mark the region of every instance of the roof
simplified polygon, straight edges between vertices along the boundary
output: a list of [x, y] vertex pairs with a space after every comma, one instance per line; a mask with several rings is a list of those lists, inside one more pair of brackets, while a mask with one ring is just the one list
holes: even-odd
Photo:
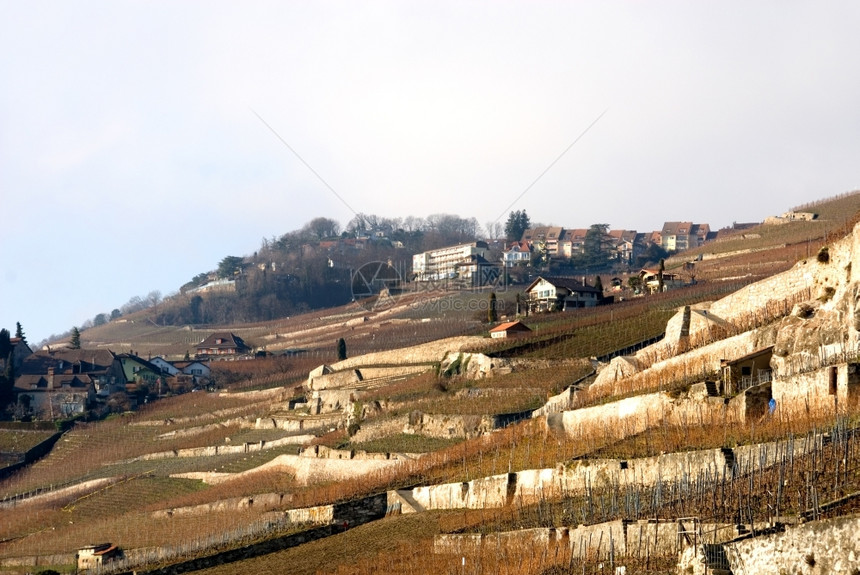
[[492, 333], [502, 332], [509, 331], [532, 331], [531, 329], [520, 321], [516, 319], [516, 321], [502, 323], [495, 327], [489, 330], [491, 334]]
[[29, 374], [31, 375], [46, 374], [49, 369], [54, 369], [56, 373], [103, 373], [110, 369], [113, 364], [115, 355], [108, 350], [88, 350], [82, 349], [74, 350], [65, 348], [50, 351], [40, 350], [31, 354], [24, 359], [18, 371], [21, 375]]
[[692, 222], [665, 222], [661, 232], [666, 235], [686, 235], [691, 233], [691, 229], [693, 225]]
[[147, 369], [156, 373], [162, 373], [162, 368], [154, 364], [147, 360], [142, 359], [138, 356], [131, 354], [118, 354], [116, 357], [121, 360], [124, 365], [126, 360], [138, 364]]
[[562, 240], [566, 241], [573, 241], [584, 240], [586, 236], [588, 230], [580, 228], [581, 229], [571, 229], [565, 230]]
[[523, 232], [522, 241], [534, 241], [557, 240], [562, 236], [563, 228], [559, 226], [540, 226], [542, 227], [530, 228]]
[[188, 361], [181, 361], [173, 362], [173, 366], [181, 370], [191, 366], [192, 365], [198, 364], [205, 367], [208, 367], [205, 362], [193, 360]]
[[725, 365], [732, 365], [762, 356], [773, 352], [774, 346], [772, 345], [761, 348], [743, 356], [732, 360], [724, 360]]
[[636, 230], [628, 230], [619, 229], [615, 230], [610, 230], [606, 233], [613, 238], [622, 239], [630, 241], [634, 240], [637, 234]]
[[589, 293], [602, 293], [602, 290], [586, 284], [575, 278], [565, 277], [547, 277], [539, 276], [523, 291], [528, 292], [543, 279], [557, 288], [560, 287], [567, 289], [572, 292]]
[[[235, 348], [239, 350], [245, 350], [249, 349], [243, 340], [238, 336], [230, 332], [217, 332], [212, 334], [196, 346], [197, 348], [216, 349], [231, 349]], [[217, 343], [220, 339], [222, 343]]]
[[[18, 376], [13, 387], [20, 391], [48, 391], [49, 387], [48, 375], [32, 374]], [[82, 374], [59, 374], [54, 376], [53, 389], [58, 390], [64, 387], [69, 388], [78, 388], [85, 389], [92, 385], [92, 380], [88, 375]]]
[[531, 252], [531, 247], [527, 241], [516, 241], [511, 243], [508, 251], [513, 251], [515, 250], [521, 252]]

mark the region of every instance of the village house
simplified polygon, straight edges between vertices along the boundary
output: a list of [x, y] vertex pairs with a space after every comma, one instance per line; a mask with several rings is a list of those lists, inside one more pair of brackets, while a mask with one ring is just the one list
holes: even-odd
[[564, 231], [559, 242], [559, 256], [569, 259], [575, 255], [584, 253], [585, 238], [588, 229], [569, 229]]
[[614, 258], [619, 262], [626, 265], [630, 265], [641, 250], [642, 244], [637, 244], [637, 237], [640, 235], [634, 230], [610, 230], [607, 235], [614, 253]]
[[[12, 348], [11, 356], [12, 370], [13, 373], [19, 373], [20, 368], [25, 358], [32, 354], [33, 352], [25, 340], [13, 336], [10, 340]], [[6, 357], [0, 357], [0, 370], [5, 370], [7, 367], [6, 363], [7, 359]]]
[[162, 357], [158, 356], [150, 359], [149, 362], [156, 367], [162, 371], [162, 373], [166, 374], [170, 376], [175, 376], [183, 372], [182, 370], [173, 364]]
[[531, 258], [532, 249], [528, 242], [523, 241], [511, 242], [509, 248], [503, 252], [502, 260], [504, 267], [509, 268], [520, 265], [529, 265]]
[[564, 231], [562, 227], [554, 226], [543, 226], [525, 230], [522, 236], [521, 240], [533, 246], [540, 245], [545, 252], [551, 257], [555, 257], [559, 255], [559, 242]]
[[71, 417], [85, 413], [98, 398], [104, 398], [116, 392], [125, 390], [126, 379], [121, 366], [113, 353], [107, 350], [76, 350], [63, 348], [55, 350], [41, 350], [31, 354], [23, 360], [13, 388], [20, 415], [34, 415], [39, 418], [52, 419]]
[[[658, 269], [650, 268], [644, 268], [639, 273], [641, 284], [648, 293], [652, 294], [660, 292], [660, 273]], [[681, 277], [677, 274], [664, 271], [662, 275], [662, 291], [683, 287], [684, 283]]]
[[182, 371], [181, 373], [192, 378], [192, 383], [195, 385], [208, 380], [211, 378], [211, 369], [206, 363], [199, 361], [182, 361], [180, 362], [175, 362], [174, 366]]
[[682, 251], [693, 248], [702, 246], [707, 241], [712, 238], [709, 224], [695, 224], [691, 222], [665, 222], [661, 232], [661, 245], [666, 251], [671, 252]]
[[217, 332], [212, 334], [196, 346], [196, 357], [223, 356], [246, 354], [250, 349], [240, 337], [230, 332]]
[[537, 277], [525, 290], [529, 312], [564, 311], [577, 308], [598, 306], [602, 300], [602, 291], [574, 278]]
[[127, 382], [127, 391], [132, 392], [138, 391], [144, 386], [156, 395], [162, 395], [168, 390], [167, 381], [168, 373], [156, 365], [135, 355], [129, 354], [120, 354], [116, 356], [122, 368]]

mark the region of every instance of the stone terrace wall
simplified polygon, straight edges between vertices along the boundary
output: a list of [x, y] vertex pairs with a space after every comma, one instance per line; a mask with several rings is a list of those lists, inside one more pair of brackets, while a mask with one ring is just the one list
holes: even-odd
[[790, 452], [797, 456], [807, 453], [817, 445], [816, 440], [800, 438], [790, 442], [777, 442], [738, 447], [734, 450], [715, 449], [673, 453], [625, 461], [610, 459], [576, 461], [568, 466], [528, 470], [497, 475], [470, 481], [417, 487], [412, 490], [412, 498], [425, 509], [497, 508], [511, 504], [526, 505], [583, 493], [589, 490], [631, 485], [641, 487], [652, 486], [661, 481], [675, 481], [700, 477], [718, 479], [734, 473], [772, 466]]
[[727, 407], [722, 398], [710, 398], [698, 395], [674, 398], [665, 393], [653, 393], [628, 398], [610, 403], [547, 415], [547, 423], [550, 428], [562, 431], [570, 436], [581, 437], [593, 436], [606, 440], [619, 440], [645, 431], [656, 426], [662, 425], [664, 421], [671, 425], [739, 423], [744, 420], [742, 401], [732, 401]]
[[790, 527], [783, 533], [749, 539], [729, 544], [727, 551], [733, 573], [737, 575], [781, 575], [785, 573], [834, 574], [856, 575], [860, 566], [860, 516], [853, 516], [812, 522], [794, 527]]
[[[773, 344], [772, 338], [767, 331], [755, 330], [724, 339], [678, 355], [676, 346], [659, 343], [639, 351], [635, 356], [614, 358], [607, 366], [600, 370], [592, 388], [597, 391], [615, 394], [644, 389], [648, 386], [652, 386], [661, 373], [677, 375], [686, 373], [692, 376], [708, 372], [719, 372], [721, 359], [732, 359], [744, 356], [762, 347]], [[623, 390], [619, 384], [622, 380], [624, 385]]]
[[469, 336], [461, 336], [442, 339], [424, 344], [392, 350], [367, 354], [347, 359], [330, 365], [330, 369], [335, 372], [364, 366], [383, 365], [431, 364], [442, 360], [446, 353], [458, 352], [464, 349], [485, 345], [488, 341], [485, 337]]
[[[513, 545], [552, 549], [553, 546], [569, 547], [574, 558], [607, 557], [611, 551], [616, 557], [633, 556], [663, 556], [675, 554], [681, 549], [682, 543], [679, 538], [679, 525], [677, 521], [654, 522], [650, 521], [629, 522], [618, 520], [585, 526], [538, 528], [490, 534], [445, 534], [435, 536], [433, 550], [437, 554], [469, 555], [479, 553], [483, 548], [491, 550]], [[733, 526], [721, 525], [701, 525], [704, 532], [713, 534], [709, 541], [724, 542], [734, 537], [737, 533]]]

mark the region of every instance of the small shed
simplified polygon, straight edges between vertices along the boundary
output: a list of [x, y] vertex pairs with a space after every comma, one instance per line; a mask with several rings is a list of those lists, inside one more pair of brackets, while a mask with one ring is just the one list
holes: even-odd
[[118, 546], [108, 542], [98, 544], [90, 545], [80, 548], [77, 553], [77, 568], [79, 572], [100, 571], [108, 562], [122, 557], [122, 552]]
[[721, 365], [724, 388], [727, 395], [745, 390], [750, 387], [771, 381], [772, 373], [771, 362], [774, 346], [767, 346], [744, 356], [733, 360], [721, 360]]
[[516, 321], [503, 323], [493, 328], [489, 331], [491, 338], [502, 338], [513, 337], [532, 332], [532, 330], [520, 321]]

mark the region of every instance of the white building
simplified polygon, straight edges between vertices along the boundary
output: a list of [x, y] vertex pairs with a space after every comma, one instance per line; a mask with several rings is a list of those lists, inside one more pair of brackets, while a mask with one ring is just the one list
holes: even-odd
[[458, 265], [468, 264], [476, 256], [485, 257], [488, 251], [487, 242], [478, 241], [470, 243], [441, 248], [413, 255], [413, 271], [417, 280], [422, 281], [454, 277], [457, 272]]

